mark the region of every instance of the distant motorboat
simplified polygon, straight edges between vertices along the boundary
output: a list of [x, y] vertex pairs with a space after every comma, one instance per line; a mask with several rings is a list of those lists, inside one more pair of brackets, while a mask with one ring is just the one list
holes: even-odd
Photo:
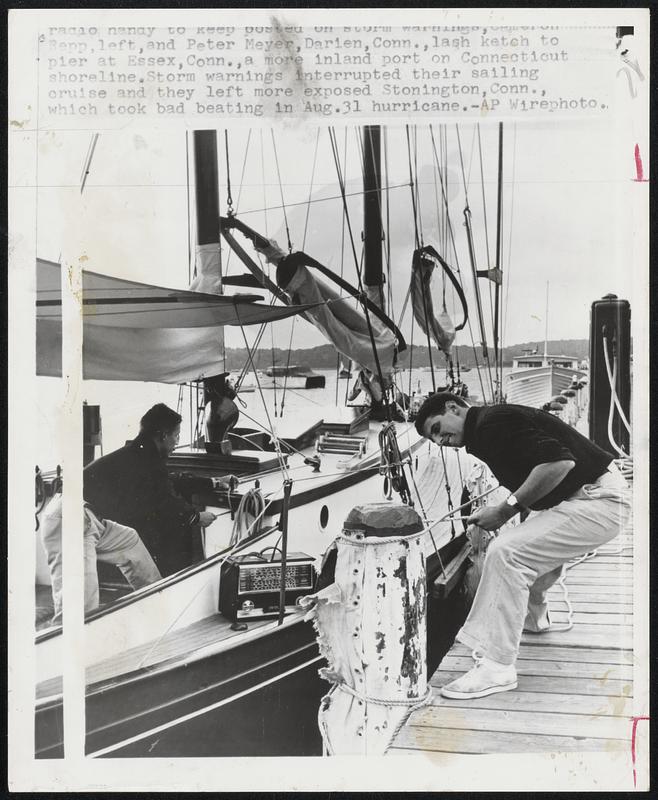
[[581, 368], [577, 357], [562, 355], [554, 355], [525, 352], [522, 356], [514, 357], [511, 371], [507, 377], [506, 394], [507, 402], [540, 408], [555, 396], [570, 388], [575, 381], [579, 381], [586, 373]]
[[294, 389], [311, 389], [324, 388], [326, 383], [326, 379], [324, 375], [320, 375], [307, 366], [303, 365], [273, 365], [265, 370], [263, 377], [260, 378], [260, 384], [261, 388], [275, 388], [284, 387]]

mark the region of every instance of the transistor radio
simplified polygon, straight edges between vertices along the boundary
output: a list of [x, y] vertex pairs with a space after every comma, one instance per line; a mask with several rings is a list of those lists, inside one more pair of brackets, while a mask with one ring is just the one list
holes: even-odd
[[[279, 616], [279, 609], [281, 574], [281, 555], [277, 552], [272, 559], [255, 553], [227, 558], [222, 565], [221, 571], [219, 595], [219, 612], [232, 622]], [[312, 593], [314, 589], [316, 574], [313, 558], [304, 553], [294, 552], [287, 555], [284, 601], [286, 614], [296, 610], [299, 599]]]

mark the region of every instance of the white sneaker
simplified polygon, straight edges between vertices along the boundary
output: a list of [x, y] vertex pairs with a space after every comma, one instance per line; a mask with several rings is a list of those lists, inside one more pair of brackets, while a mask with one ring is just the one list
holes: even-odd
[[441, 695], [454, 699], [472, 699], [484, 697], [492, 694], [511, 690], [517, 687], [517, 677], [515, 665], [504, 665], [473, 653], [475, 666], [468, 672], [441, 688]]

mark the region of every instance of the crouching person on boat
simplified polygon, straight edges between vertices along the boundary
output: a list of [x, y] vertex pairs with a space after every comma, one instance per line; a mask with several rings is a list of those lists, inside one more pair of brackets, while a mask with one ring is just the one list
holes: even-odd
[[[152, 558], [135, 530], [110, 520], [100, 519], [86, 503], [84, 509], [84, 613], [89, 613], [99, 607], [99, 584], [97, 570], [97, 561], [111, 564], [119, 568], [132, 588], [137, 589], [159, 580], [161, 576]], [[52, 624], [60, 624], [62, 620], [62, 494], [55, 494], [44, 512], [40, 526], [42, 540], [47, 557], [51, 578], [54, 612]]]
[[[197, 509], [177, 492], [167, 471], [167, 459], [178, 444], [182, 417], [163, 403], [154, 406], [141, 418], [138, 437], [123, 447], [89, 464], [83, 471], [84, 498], [101, 518], [112, 519], [137, 531], [163, 577], [178, 571], [203, 558], [199, 527], [208, 527], [216, 517], [212, 512]], [[208, 485], [207, 490], [216, 487], [217, 479], [199, 478], [195, 481]]]
[[544, 411], [516, 405], [468, 407], [462, 398], [446, 393], [430, 396], [421, 407], [415, 422], [418, 432], [440, 446], [462, 447], [487, 464], [500, 484], [512, 493], [502, 504], [480, 508], [468, 518], [468, 524], [493, 532], [522, 510], [537, 511], [519, 525], [502, 533], [489, 545], [481, 580], [468, 618], [455, 638], [473, 650], [475, 667], [440, 690], [445, 697], [461, 699], [477, 698], [516, 688], [517, 678], [515, 666], [523, 630], [539, 633], [551, 630], [546, 591], [560, 578], [565, 563], [603, 545], [621, 532], [631, 510], [628, 487], [609, 454], [554, 416]]

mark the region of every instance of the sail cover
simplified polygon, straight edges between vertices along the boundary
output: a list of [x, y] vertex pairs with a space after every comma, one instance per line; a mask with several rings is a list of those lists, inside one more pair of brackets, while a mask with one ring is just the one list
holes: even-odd
[[[449, 355], [457, 331], [465, 326], [467, 319], [467, 306], [463, 291], [448, 265], [431, 245], [415, 250], [412, 262], [411, 295], [414, 318], [424, 333], [431, 336], [440, 350]], [[446, 310], [444, 285], [441, 279], [441, 269], [453, 285], [462, 304], [464, 319], [456, 328]]]
[[[275, 321], [308, 311], [309, 306], [274, 306], [257, 303], [260, 295], [214, 295], [154, 286], [83, 271], [83, 374], [86, 379], [151, 381], [176, 383], [222, 372], [221, 327], [225, 325], [249, 325]], [[62, 335], [60, 265], [37, 258], [37, 375], [61, 376]]]
[[380, 366], [384, 376], [393, 370], [396, 354], [396, 340], [391, 330], [387, 328], [371, 313], [370, 320], [373, 336], [372, 341], [364, 312], [355, 306], [352, 298], [342, 297], [332, 288], [314, 276], [305, 265], [297, 265], [290, 275], [282, 276], [282, 269], [277, 274], [278, 283], [292, 298], [295, 303], [313, 304], [311, 308], [302, 315], [324, 334], [340, 354], [376, 374], [378, 370], [372, 347], [376, 348]]
[[[301, 315], [317, 328], [333, 345], [338, 353], [374, 373], [378, 374], [378, 366], [374, 351], [376, 349], [379, 366], [385, 379], [390, 379], [398, 352], [406, 347], [401, 335], [396, 336], [391, 328], [381, 321], [387, 318], [377, 309], [371, 309], [367, 319], [363, 310], [356, 307], [352, 296], [342, 296], [334, 289], [311, 273], [310, 267], [325, 273], [331, 272], [314, 259], [302, 252], [286, 255], [276, 242], [254, 234], [247, 226], [238, 225], [242, 231], [251, 235], [255, 249], [277, 268], [277, 284], [295, 304], [308, 304], [312, 306]], [[257, 264], [246, 258], [242, 258], [250, 270], [257, 275], [261, 272]], [[235, 248], [235, 243], [223, 228], [222, 233]], [[347, 284], [336, 276], [332, 276], [346, 289]], [[232, 224], [237, 226], [237, 221], [231, 220]]]

